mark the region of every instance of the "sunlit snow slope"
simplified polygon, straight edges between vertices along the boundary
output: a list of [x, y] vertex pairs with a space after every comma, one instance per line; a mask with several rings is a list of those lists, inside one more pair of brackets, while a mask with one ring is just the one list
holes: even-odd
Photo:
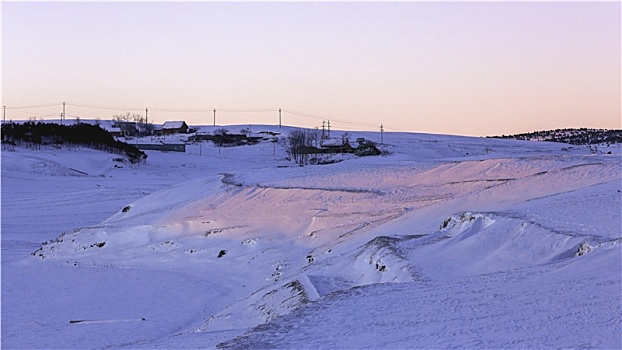
[[[584, 148], [555, 144], [415, 134], [389, 134], [384, 156], [353, 158], [332, 165], [297, 167], [270, 143], [219, 150], [207, 144], [189, 146], [187, 154], [149, 152], [147, 165], [114, 167], [113, 157], [95, 151], [28, 151], [2, 152], [2, 216], [3, 270], [2, 342], [9, 348], [364, 348], [499, 348], [620, 347], [621, 152], [595, 154]], [[40, 196], [28, 188], [52, 185]], [[360, 134], [373, 140], [374, 133]], [[48, 241], [35, 246], [36, 239]]]

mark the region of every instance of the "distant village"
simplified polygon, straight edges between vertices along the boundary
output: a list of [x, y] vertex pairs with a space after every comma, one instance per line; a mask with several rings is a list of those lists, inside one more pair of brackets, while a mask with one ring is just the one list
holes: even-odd
[[107, 122], [97, 121], [98, 125], [115, 137], [134, 136], [164, 135], [168, 135], [182, 133], [188, 133], [190, 129], [185, 121], [167, 121], [162, 124], [153, 124], [142, 122], [115, 120]]
[[263, 131], [253, 132], [248, 128], [243, 128], [236, 133], [222, 127], [208, 128], [200, 127], [192, 128], [184, 121], [166, 121], [162, 124], [148, 123], [145, 117], [127, 114], [114, 116], [112, 120], [83, 120], [79, 118], [70, 121], [62, 120], [30, 121], [14, 123], [2, 123], [2, 138], [3, 148], [12, 147], [18, 144], [32, 145], [36, 147], [43, 146], [58, 146], [62, 144], [74, 144], [89, 145], [96, 148], [119, 151], [123, 150], [137, 162], [143, 161], [147, 156], [141, 151], [150, 150], [172, 152], [186, 152], [186, 144], [208, 141], [219, 147], [232, 147], [250, 145], [265, 142], [277, 143], [287, 152], [287, 158], [301, 164], [327, 164], [337, 161], [330, 155], [341, 154], [352, 154], [356, 156], [371, 156], [383, 154], [375, 142], [361, 137], [351, 140], [349, 132], [344, 132], [336, 137], [330, 137], [330, 130], [289, 128], [286, 136], [277, 131]]
[[[209, 133], [199, 132], [195, 129], [190, 128], [185, 121], [167, 121], [160, 125], [147, 123], [139, 116], [132, 116], [128, 115], [114, 116], [113, 120], [104, 122], [100, 121], [98, 125], [115, 137], [154, 136], [163, 136], [177, 134], [191, 134], [185, 142], [193, 142], [210, 141], [219, 146], [224, 147], [240, 146], [256, 144], [263, 141], [279, 142], [280, 132], [262, 131], [254, 133], [249, 129], [243, 129], [235, 133], [223, 128], [218, 128]], [[300, 155], [313, 155], [343, 153], [352, 153], [360, 156], [377, 155], [382, 154], [373, 141], [360, 138], [351, 141], [348, 133], [333, 138], [319, 130], [308, 130], [302, 134], [284, 135], [280, 140], [290, 155], [295, 159]], [[154, 144], [137, 143], [136, 147], [142, 150], [156, 150], [185, 152], [185, 145], [159, 142]]]

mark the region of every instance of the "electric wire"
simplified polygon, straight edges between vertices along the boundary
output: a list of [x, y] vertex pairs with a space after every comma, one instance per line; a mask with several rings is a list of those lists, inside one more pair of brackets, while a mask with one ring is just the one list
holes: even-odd
[[95, 109], [114, 110], [143, 110], [146, 108], [138, 107], [121, 107], [101, 106], [89, 105], [83, 104], [66, 102], [66, 105], [68, 105], [76, 107], [89, 108]]
[[301, 112], [295, 111], [288, 109], [283, 109], [283, 111], [293, 114], [319, 120], [328, 120], [346, 124], [359, 125], [373, 127], [377, 127], [377, 124], [373, 124], [358, 122], [342, 120], [343, 119], [338, 119], [330, 117], [320, 116], [318, 115]]
[[60, 103], [51, 103], [49, 104], [36, 105], [28, 106], [21, 106], [15, 107], [5, 106], [6, 109], [15, 110], [25, 109], [42, 108], [56, 106], [63, 105]]
[[[254, 113], [277, 112], [283, 112], [298, 116], [317, 120], [328, 121], [335, 123], [375, 128], [379, 125], [374, 124], [324, 116], [285, 108], [260, 108], [250, 109], [228, 108], [173, 108], [157, 107], [153, 108], [133, 107], [109, 106], [94, 105], [72, 102], [64, 102], [65, 106], [70, 106], [82, 108], [119, 111], [143, 111], [179, 113], [206, 113], [216, 111], [216, 112], [239, 113]], [[26, 114], [32, 114], [32, 111], [26, 111], [23, 109], [43, 108], [55, 106], [63, 106], [62, 102], [46, 104], [17, 107], [4, 106], [6, 109]], [[384, 128], [396, 131], [400, 131], [385, 125]], [[48, 114], [40, 117], [54, 116], [58, 114]]]

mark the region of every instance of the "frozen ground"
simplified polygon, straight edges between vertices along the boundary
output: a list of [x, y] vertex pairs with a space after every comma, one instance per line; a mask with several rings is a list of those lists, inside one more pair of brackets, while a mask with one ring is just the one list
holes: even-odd
[[[384, 136], [389, 155], [351, 159], [331, 165], [298, 167], [284, 159], [284, 151], [271, 143], [220, 149], [209, 144], [189, 145], [186, 154], [149, 151], [147, 164], [135, 167], [114, 160], [115, 155], [84, 149], [2, 151], [2, 347], [8, 349], [205, 348], [621, 348], [621, 149], [611, 146], [612, 154], [593, 154], [584, 146], [434, 135], [389, 133]], [[379, 139], [377, 133], [351, 133], [353, 138]]]

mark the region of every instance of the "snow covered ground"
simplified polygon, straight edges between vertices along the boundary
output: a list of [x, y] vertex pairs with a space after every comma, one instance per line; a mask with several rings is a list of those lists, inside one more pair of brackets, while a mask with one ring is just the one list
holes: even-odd
[[[148, 151], [147, 163], [136, 167], [119, 161], [115, 155], [81, 148], [2, 151], [2, 347], [8, 349], [211, 348], [621, 348], [622, 172], [620, 147], [610, 146], [611, 154], [594, 154], [586, 147], [549, 143], [404, 133], [384, 133], [386, 155], [347, 159], [337, 164], [299, 167], [286, 160], [284, 150], [270, 142], [233, 148], [215, 147], [209, 143], [187, 145], [187, 153]], [[362, 137], [379, 142], [379, 133], [351, 132], [351, 139]], [[271, 126], [253, 126], [253, 131], [288, 131]], [[176, 143], [182, 138], [170, 136], [165, 142]]]

